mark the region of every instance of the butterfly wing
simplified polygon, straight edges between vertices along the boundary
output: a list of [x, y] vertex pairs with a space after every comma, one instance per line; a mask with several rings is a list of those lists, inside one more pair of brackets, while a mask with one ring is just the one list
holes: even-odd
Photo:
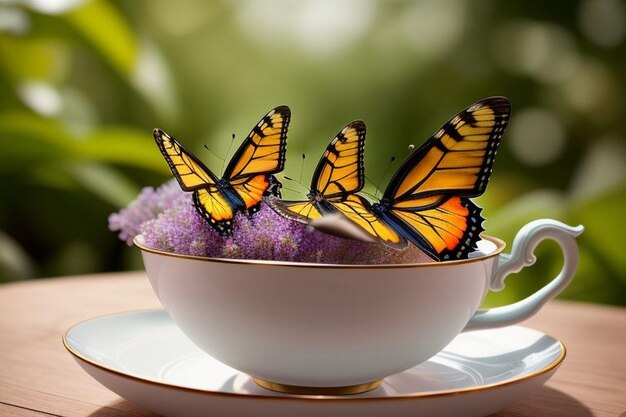
[[229, 195], [224, 193], [216, 186], [208, 186], [193, 192], [193, 199], [194, 205], [197, 210], [218, 233], [223, 236], [230, 235], [232, 231], [233, 221], [236, 211], [232, 206], [237, 206], [230, 201]]
[[288, 201], [280, 200], [274, 197], [271, 197], [265, 200], [273, 210], [280, 215], [291, 220], [297, 221], [301, 223], [308, 223], [312, 220], [322, 217], [322, 213], [318, 209], [313, 201]]
[[343, 198], [362, 189], [365, 183], [363, 159], [366, 129], [364, 122], [359, 120], [350, 123], [335, 136], [323, 154], [313, 174], [311, 186], [313, 192], [322, 196], [326, 199]]
[[407, 241], [391, 227], [373, 212], [370, 203], [360, 195], [354, 194], [340, 201], [330, 203], [335, 209], [351, 221], [359, 226], [373, 237], [378, 242], [397, 249], [403, 249], [407, 247]]
[[259, 208], [264, 196], [269, 194], [276, 195], [275, 193], [279, 193], [280, 188], [280, 184], [273, 175], [259, 174], [259, 175], [240, 178], [229, 182], [238, 195], [244, 202], [248, 215], [255, 213]]
[[[316, 223], [311, 221], [319, 219], [325, 215], [337, 213], [343, 216], [369, 234], [373, 239], [367, 239], [360, 233], [347, 236], [347, 230], [333, 231], [332, 225], [325, 225], [324, 232], [346, 238], [350, 237], [357, 240], [377, 241], [395, 249], [404, 249], [407, 245], [407, 241], [373, 212], [370, 203], [362, 197], [356, 194], [352, 194], [343, 199], [336, 199], [332, 201], [326, 201], [318, 205], [311, 201], [284, 201], [272, 198], [267, 200], [269, 205], [280, 214], [287, 218], [304, 223], [310, 223], [317, 229]], [[325, 208], [320, 211], [319, 206]]]
[[153, 134], [156, 143], [182, 190], [187, 191], [194, 191], [212, 185], [216, 185], [218, 181], [217, 177], [199, 160], [193, 154], [187, 150], [174, 138], [160, 129], [154, 129]]
[[383, 204], [377, 208], [386, 221], [391, 224], [405, 237], [437, 260], [464, 258], [474, 249], [482, 231], [480, 208], [466, 198], [482, 195], [487, 185], [497, 148], [510, 116], [510, 102], [505, 97], [493, 97], [478, 102], [455, 116], [408, 157], [393, 177], [383, 197]]
[[280, 185], [272, 175], [283, 170], [285, 161], [287, 132], [291, 116], [290, 109], [286, 106], [280, 106], [273, 109], [262, 118], [252, 130], [237, 151], [229, 163], [224, 174], [224, 179], [228, 180], [243, 201], [249, 213], [254, 212], [258, 207], [264, 195], [273, 194], [278, 192]]
[[[474, 249], [483, 229], [481, 225], [483, 219], [480, 214], [482, 209], [465, 197], [440, 195], [425, 198], [421, 201], [414, 201], [407, 208], [393, 207], [387, 212], [381, 213], [381, 218], [388, 224], [434, 259], [440, 260], [463, 259]], [[424, 206], [418, 206], [421, 202]]]
[[313, 196], [307, 201], [283, 201], [273, 198], [267, 200], [269, 205], [279, 214], [287, 218], [301, 222], [306, 223], [323, 215], [320, 211], [321, 206], [313, 199], [317, 196], [319, 200], [332, 201], [340, 201], [363, 188], [364, 182], [363, 157], [366, 130], [365, 125], [362, 121], [354, 121], [341, 130], [330, 143], [323, 154], [313, 174], [311, 187]]
[[230, 233], [233, 218], [237, 207], [242, 204], [227, 193], [219, 184], [217, 177], [199, 160], [172, 137], [160, 129], [155, 129], [152, 134], [158, 146], [182, 190], [192, 192], [194, 204], [199, 213], [221, 234], [226, 234]]
[[393, 177], [383, 197], [395, 200], [405, 200], [420, 196], [448, 193], [468, 197], [480, 196], [484, 191], [491, 173], [494, 159], [502, 134], [508, 123], [511, 107], [508, 99], [501, 97], [492, 97], [478, 102], [455, 116], [408, 157]]

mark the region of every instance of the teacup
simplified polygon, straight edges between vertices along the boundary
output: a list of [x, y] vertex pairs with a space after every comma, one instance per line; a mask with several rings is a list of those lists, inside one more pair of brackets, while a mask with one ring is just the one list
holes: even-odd
[[[511, 254], [501, 253], [506, 245], [500, 239], [484, 236], [472, 258], [457, 261], [386, 265], [332, 265], [269, 261], [214, 259], [180, 255], [156, 251], [145, 247], [140, 236], [134, 241], [142, 253], [147, 273], [155, 293], [178, 326], [199, 347], [218, 360], [253, 377], [259, 385], [277, 391], [314, 394], [349, 394], [367, 391], [380, 385], [383, 378], [415, 366], [436, 354], [463, 331], [510, 325], [534, 315], [543, 304], [563, 290], [573, 277], [578, 261], [578, 251], [575, 239], [583, 230], [582, 225], [574, 228], [553, 220], [536, 220], [523, 227], [516, 235]], [[488, 290], [500, 291], [503, 287], [506, 276], [534, 263], [533, 249], [544, 239], [554, 239], [560, 246], [564, 255], [564, 264], [558, 276], [531, 296], [510, 305], [484, 310], [478, 309]]]

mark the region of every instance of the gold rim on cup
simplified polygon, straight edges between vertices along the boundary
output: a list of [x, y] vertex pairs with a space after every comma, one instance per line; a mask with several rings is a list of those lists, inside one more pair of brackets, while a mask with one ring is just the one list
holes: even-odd
[[167, 252], [147, 247], [142, 241], [142, 235], [137, 235], [132, 243], [143, 252], [180, 259], [185, 259], [213, 263], [220, 263], [268, 266], [297, 267], [301, 268], [306, 267], [320, 269], [384, 269], [407, 268], [430, 267], [442, 267], [483, 261], [490, 258], [497, 256], [505, 249], [506, 243], [502, 240], [493, 236], [481, 235], [481, 238], [490, 242], [497, 247], [490, 253], [471, 258], [457, 260], [424, 262], [418, 263], [375, 264], [332, 264], [285, 261], [259, 260], [220, 258], [205, 257], [192, 255], [184, 255], [171, 252]]

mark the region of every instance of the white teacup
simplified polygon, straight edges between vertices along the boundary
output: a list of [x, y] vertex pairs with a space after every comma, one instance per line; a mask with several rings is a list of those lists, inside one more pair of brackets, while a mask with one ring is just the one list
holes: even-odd
[[[134, 242], [142, 251], [146, 270], [154, 291], [172, 318], [192, 341], [213, 357], [253, 377], [259, 385], [275, 390], [296, 393], [356, 393], [375, 388], [386, 377], [410, 368], [428, 359], [443, 348], [462, 331], [509, 325], [520, 321], [536, 313], [542, 305], [565, 288], [573, 277], [578, 261], [578, 249], [574, 238], [583, 231], [582, 225], [574, 228], [553, 220], [536, 220], [523, 227], [514, 240], [511, 254], [502, 254], [505, 244], [497, 238], [483, 237], [476, 257], [458, 261], [389, 265], [329, 265], [286, 262], [199, 258], [155, 251], [142, 245], [140, 235]], [[533, 250], [544, 238], [558, 241], [564, 255], [564, 265], [558, 276], [534, 294], [511, 305], [485, 310], [477, 310], [487, 292], [503, 290], [505, 276], [535, 262]]]

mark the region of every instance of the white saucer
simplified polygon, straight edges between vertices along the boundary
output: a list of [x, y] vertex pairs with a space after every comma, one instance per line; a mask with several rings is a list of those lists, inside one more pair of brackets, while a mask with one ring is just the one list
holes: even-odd
[[462, 333], [441, 352], [421, 365], [386, 379], [381, 387], [367, 393], [350, 396], [311, 396], [280, 394], [258, 387], [251, 378], [221, 363], [204, 353], [187, 339], [163, 310], [125, 313], [92, 319], [78, 324], [68, 330], [63, 339], [65, 346], [84, 370], [105, 386], [133, 403], [164, 416], [312, 416], [468, 416], [486, 416], [512, 404], [547, 381], [565, 358], [565, 347], [561, 342], [538, 331], [518, 326]]

